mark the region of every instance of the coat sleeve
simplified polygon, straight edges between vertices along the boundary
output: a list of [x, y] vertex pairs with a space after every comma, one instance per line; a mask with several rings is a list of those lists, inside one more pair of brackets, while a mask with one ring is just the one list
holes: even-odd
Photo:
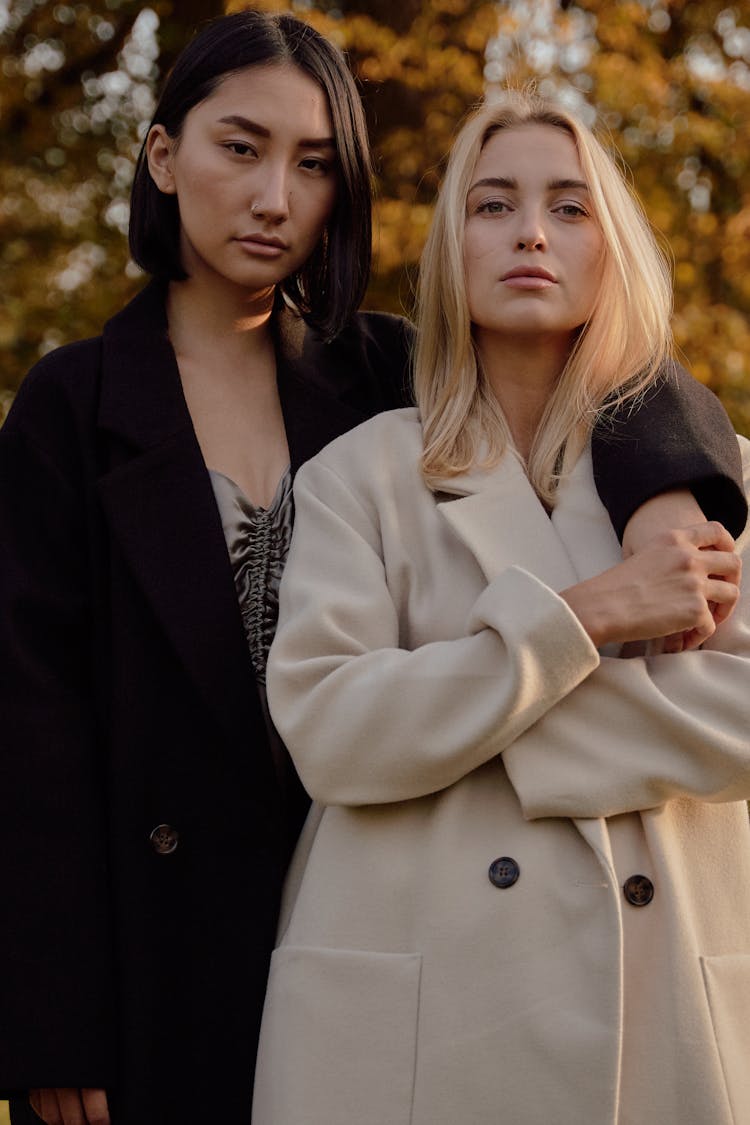
[[36, 1086], [107, 1086], [113, 1080], [111, 958], [106, 891], [106, 850], [103, 817], [103, 765], [97, 752], [97, 723], [93, 689], [92, 623], [84, 488], [32, 436], [31, 418], [41, 414], [60, 430], [64, 410], [31, 381], [21, 393], [0, 435], [0, 882], [3, 920], [0, 930], [0, 958], [4, 981], [0, 994], [0, 1089], [6, 1092]]
[[[527, 818], [558, 816], [586, 818], [608, 816], [655, 807], [673, 798], [687, 797], [715, 803], [750, 798], [750, 589], [747, 582], [750, 554], [750, 528], [737, 541], [746, 573], [736, 611], [698, 651], [625, 659], [603, 658], [600, 667], [579, 687], [504, 752], [504, 764]], [[744, 441], [745, 477], [750, 486], [750, 446]]]
[[708, 519], [717, 519], [736, 537], [741, 533], [747, 520], [748, 506], [742, 483], [742, 468], [731, 423], [716, 395], [696, 380], [680, 365], [671, 363], [637, 408], [627, 406], [602, 418], [593, 433], [592, 450], [596, 486], [620, 540], [631, 516], [638, 507], [657, 493], [679, 488], [690, 488]]
[[595, 648], [566, 603], [535, 577], [514, 566], [493, 580], [474, 604], [465, 636], [408, 650], [399, 646], [399, 615], [388, 588], [377, 529], [347, 485], [319, 458], [300, 471], [295, 488], [296, 528], [281, 591], [279, 628], [269, 658], [267, 686], [273, 718], [312, 797], [325, 804], [355, 805], [412, 799], [444, 788], [490, 759], [582, 681], [600, 662]]

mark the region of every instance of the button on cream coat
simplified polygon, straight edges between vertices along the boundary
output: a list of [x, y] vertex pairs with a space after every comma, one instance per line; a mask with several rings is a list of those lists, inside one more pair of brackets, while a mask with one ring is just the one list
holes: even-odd
[[[292, 867], [264, 1015], [253, 1125], [743, 1125], [750, 1122], [750, 843], [745, 799], [750, 797], [750, 596], [700, 652], [625, 659], [599, 653], [557, 592], [619, 561], [620, 549], [595, 491], [589, 454], [582, 455], [549, 519], [512, 454], [496, 469], [455, 478], [434, 496], [417, 472], [422, 434], [414, 410], [384, 414], [333, 443], [298, 474], [297, 528], [282, 592], [280, 626], [269, 666], [269, 696], [274, 717], [315, 802]], [[627, 903], [621, 886], [636, 873], [654, 882], [654, 900], [640, 908]], [[521, 874], [508, 888], [492, 885], [487, 869], [499, 857], [513, 858]], [[750, 445], [741, 439], [747, 475]]]

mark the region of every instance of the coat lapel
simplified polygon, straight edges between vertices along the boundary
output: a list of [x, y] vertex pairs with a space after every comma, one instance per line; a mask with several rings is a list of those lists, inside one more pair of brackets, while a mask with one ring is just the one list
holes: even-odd
[[[193, 682], [231, 734], [247, 730], [248, 721], [262, 721], [221, 523], [209, 477], [185, 401], [175, 357], [168, 338], [164, 286], [152, 281], [126, 308], [106, 325], [103, 340], [103, 374], [98, 426], [107, 435], [108, 461], [99, 483], [100, 498], [111, 530], [157, 617]], [[357, 380], [357, 370], [343, 370], [338, 350], [316, 339], [299, 317], [284, 309], [275, 317], [278, 381], [293, 471], [337, 436], [366, 419], [367, 414], [338, 396]]]
[[576, 575], [566, 548], [555, 527], [533, 490], [518, 459], [509, 450], [495, 469], [476, 471], [439, 482], [438, 490], [461, 498], [439, 502], [439, 509], [454, 531], [473, 554], [489, 582], [507, 567], [517, 565], [531, 572], [556, 591], [575, 583]]
[[152, 282], [129, 306], [106, 326], [103, 343], [103, 374], [98, 426], [107, 433], [108, 463], [99, 481], [99, 494], [111, 531], [162, 627], [198, 690], [233, 738], [261, 717], [221, 524], [210, 481], [184, 399], [174, 354], [168, 340], [162, 288]]
[[587, 445], [570, 474], [560, 488], [559, 501], [552, 514], [552, 524], [566, 548], [578, 581], [585, 580], [615, 565], [622, 560], [621, 548], [608, 514], [598, 495], [595, 485], [590, 445]]
[[[440, 505], [442, 513], [477, 559], [488, 581], [510, 565], [523, 566], [557, 592], [614, 565], [621, 560], [620, 546], [608, 515], [596, 493], [590, 450], [588, 446], [560, 488], [557, 504], [550, 518], [536, 496], [518, 459], [509, 452], [496, 469], [470, 474], [440, 483], [444, 490], [463, 493], [463, 499], [449, 501]], [[596, 855], [603, 872], [603, 885], [615, 887], [617, 883], [606, 820], [598, 819], [574, 819], [575, 827]], [[610, 655], [617, 655], [620, 646], [612, 645]]]

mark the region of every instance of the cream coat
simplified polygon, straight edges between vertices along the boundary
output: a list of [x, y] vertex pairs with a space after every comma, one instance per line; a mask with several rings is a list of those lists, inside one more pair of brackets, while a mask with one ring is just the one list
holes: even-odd
[[[599, 653], [557, 592], [620, 561], [620, 548], [594, 487], [589, 454], [582, 455], [549, 519], [512, 454], [495, 470], [462, 476], [433, 496], [417, 473], [422, 434], [414, 410], [384, 414], [338, 440], [300, 471], [296, 484], [297, 527], [281, 598], [281, 621], [267, 676], [272, 712], [315, 805], [295, 858], [267, 997], [257, 1075], [253, 1125], [746, 1125], [750, 1120], [750, 842], [745, 798], [750, 797], [750, 588], [734, 615], [699, 652], [623, 659]], [[621, 886], [632, 873], [649, 875], [656, 887], [653, 902], [641, 909], [627, 904]], [[502, 855], [516, 859], [521, 877], [501, 890], [488, 880], [488, 865]], [[750, 445], [741, 439], [747, 477]]]

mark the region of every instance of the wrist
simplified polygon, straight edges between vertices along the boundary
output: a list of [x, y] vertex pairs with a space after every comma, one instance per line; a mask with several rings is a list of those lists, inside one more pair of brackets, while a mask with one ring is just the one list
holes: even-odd
[[599, 598], [589, 582], [583, 582], [560, 593], [560, 597], [567, 603], [594, 645], [597, 649], [612, 639], [614, 634], [612, 598]]

